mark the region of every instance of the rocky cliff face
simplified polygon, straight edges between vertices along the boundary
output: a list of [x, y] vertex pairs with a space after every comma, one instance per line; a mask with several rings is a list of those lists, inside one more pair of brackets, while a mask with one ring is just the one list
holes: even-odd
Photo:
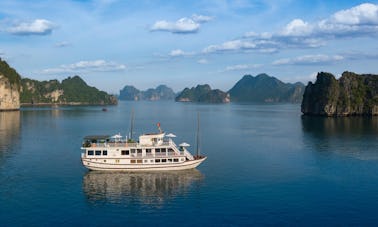
[[20, 97], [19, 86], [16, 84], [11, 84], [8, 78], [7, 78], [3, 75], [0, 74], [0, 111], [9, 110], [18, 110], [20, 107]]
[[303, 114], [308, 115], [337, 116], [368, 115], [378, 115], [378, 75], [366, 74], [361, 74], [361, 75], [350, 72], [344, 72], [339, 80], [336, 80], [332, 74], [322, 72], [317, 75], [317, 79], [315, 83], [310, 82], [306, 87], [303, 97], [301, 108]]
[[0, 111], [11, 110], [18, 110], [20, 107], [20, 80], [21, 78], [19, 74], [4, 61], [0, 58]]

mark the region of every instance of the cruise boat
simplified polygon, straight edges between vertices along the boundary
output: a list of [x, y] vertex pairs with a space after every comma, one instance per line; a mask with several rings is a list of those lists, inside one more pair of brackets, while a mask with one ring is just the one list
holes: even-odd
[[123, 138], [119, 133], [113, 136], [101, 135], [86, 136], [81, 147], [83, 151], [81, 155], [82, 164], [87, 168], [91, 170], [114, 171], [156, 171], [179, 170], [191, 169], [195, 168], [204, 161], [207, 157], [199, 155], [197, 150], [197, 155], [192, 155], [187, 149], [190, 145], [187, 143], [182, 143], [177, 146], [172, 139], [175, 135], [171, 133], [167, 134], [162, 131], [158, 124], [159, 132], [153, 133], [143, 134], [139, 136], [139, 141], [134, 141], [131, 139]]

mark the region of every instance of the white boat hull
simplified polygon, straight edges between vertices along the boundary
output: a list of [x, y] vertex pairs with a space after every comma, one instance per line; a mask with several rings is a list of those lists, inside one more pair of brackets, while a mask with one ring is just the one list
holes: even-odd
[[199, 165], [207, 158], [205, 157], [198, 159], [194, 160], [190, 160], [180, 163], [172, 163], [156, 164], [158, 163], [152, 164], [110, 164], [92, 161], [91, 159], [87, 158], [82, 158], [82, 162], [85, 167], [91, 170], [102, 171], [128, 171], [132, 172], [137, 171], [163, 171], [180, 170], [184, 170], [196, 168]]

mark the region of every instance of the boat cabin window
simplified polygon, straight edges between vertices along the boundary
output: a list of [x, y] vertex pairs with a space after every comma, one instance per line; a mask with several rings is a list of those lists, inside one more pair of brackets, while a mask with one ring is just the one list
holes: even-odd
[[156, 148], [155, 151], [155, 153], [160, 153], [161, 152], [160, 148]]
[[160, 159], [155, 159], [155, 163], [160, 163]]
[[172, 162], [172, 159], [168, 159], [168, 162]]
[[166, 148], [162, 148], [161, 151], [163, 153], [167, 152], [166, 151]]
[[149, 154], [151, 154], [152, 150], [150, 149], [146, 149], [146, 153]]
[[172, 160], [175, 162], [178, 162], [180, 160], [176, 158]]
[[174, 152], [172, 148], [170, 148], [169, 147], [168, 152]]
[[137, 153], [140, 154], [142, 153], [142, 149], [137, 149]]
[[137, 161], [133, 159], [129, 161], [131, 162], [129, 163], [135, 164], [136, 162]]
[[142, 163], [142, 159], [138, 159], [137, 162], [138, 163]]
[[129, 150], [121, 150], [121, 155], [129, 155]]
[[94, 151], [92, 150], [88, 150], [87, 153], [87, 155], [94, 155]]
[[135, 154], [136, 153], [136, 149], [131, 149], [131, 154]]
[[101, 150], [96, 150], [95, 153], [95, 155], [101, 155]]
[[106, 156], [107, 154], [107, 150], [103, 150], [103, 151], [102, 155]]
[[161, 162], [165, 162], [164, 163], [168, 161], [165, 159], [161, 159]]

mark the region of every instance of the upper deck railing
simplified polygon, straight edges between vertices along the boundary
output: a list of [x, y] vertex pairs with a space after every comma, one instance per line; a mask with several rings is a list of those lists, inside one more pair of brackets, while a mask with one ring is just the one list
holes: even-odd
[[138, 148], [149, 147], [168, 146], [175, 146], [175, 143], [171, 140], [166, 140], [168, 141], [164, 141], [161, 143], [152, 143], [152, 145], [142, 145], [138, 143], [122, 142], [124, 141], [117, 142], [113, 142], [95, 143], [85, 143], [81, 146], [84, 148], [95, 147], [107, 148], [105, 147], [121, 147]]

